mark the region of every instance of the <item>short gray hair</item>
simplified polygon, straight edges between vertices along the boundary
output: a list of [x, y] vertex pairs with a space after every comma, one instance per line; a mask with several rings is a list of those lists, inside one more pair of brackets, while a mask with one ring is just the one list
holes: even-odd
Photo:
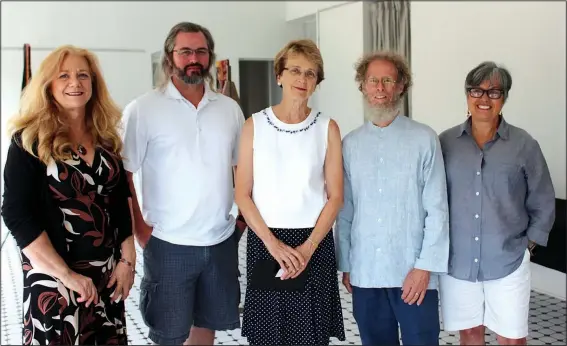
[[[172, 56], [175, 45], [176, 38], [179, 33], [197, 33], [201, 32], [205, 36], [210, 56], [209, 63], [209, 69], [215, 64], [216, 56], [214, 51], [215, 45], [212, 35], [208, 29], [200, 25], [189, 22], [181, 22], [171, 28], [165, 40], [163, 48], [160, 66], [160, 79], [158, 85], [160, 88], [164, 88], [168, 84], [173, 68], [173, 58]], [[209, 80], [209, 84], [213, 83]]]
[[467, 74], [465, 81], [465, 92], [468, 92], [468, 89], [478, 87], [485, 81], [498, 82], [503, 92], [504, 98], [504, 102], [507, 100], [509, 92], [512, 86], [512, 79], [511, 75], [507, 69], [491, 61], [485, 61], [478, 65]]

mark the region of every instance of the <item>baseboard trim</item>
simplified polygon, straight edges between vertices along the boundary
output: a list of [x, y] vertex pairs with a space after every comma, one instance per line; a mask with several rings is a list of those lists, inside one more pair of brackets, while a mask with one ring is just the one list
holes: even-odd
[[567, 277], [566, 274], [556, 270], [550, 269], [535, 263], [530, 263], [531, 267], [531, 282], [532, 290], [563, 300], [566, 300], [566, 281]]

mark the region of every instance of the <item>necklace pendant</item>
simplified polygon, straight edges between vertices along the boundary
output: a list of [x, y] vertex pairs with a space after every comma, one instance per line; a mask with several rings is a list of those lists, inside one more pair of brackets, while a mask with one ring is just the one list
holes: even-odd
[[80, 155], [81, 155], [85, 156], [87, 153], [87, 151], [85, 147], [81, 145], [78, 145], [77, 149]]

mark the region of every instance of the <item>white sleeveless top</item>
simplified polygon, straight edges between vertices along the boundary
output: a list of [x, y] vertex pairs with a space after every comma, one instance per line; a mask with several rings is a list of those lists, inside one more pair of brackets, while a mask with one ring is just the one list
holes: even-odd
[[253, 115], [254, 132], [253, 149], [253, 184], [252, 197], [263, 219], [270, 228], [313, 228], [327, 200], [324, 175], [324, 164], [327, 150], [329, 119], [316, 110], [312, 110], [310, 114], [303, 122], [296, 124], [286, 124], [278, 119], [270, 107]]

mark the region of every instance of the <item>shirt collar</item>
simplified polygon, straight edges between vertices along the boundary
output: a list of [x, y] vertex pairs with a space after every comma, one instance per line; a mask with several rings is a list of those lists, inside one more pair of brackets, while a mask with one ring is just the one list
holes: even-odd
[[[501, 139], [507, 140], [509, 137], [509, 126], [502, 115], [500, 117], [500, 123], [497, 132], [496, 132]], [[472, 136], [472, 130], [471, 126], [472, 118], [470, 115], [461, 125], [457, 137], [461, 137], [465, 133], [469, 135], [470, 136]]]
[[402, 114], [398, 114], [395, 118], [389, 125], [385, 127], [381, 127], [377, 126], [370, 120], [366, 121], [366, 126], [372, 131], [380, 131], [382, 132], [390, 130], [395, 130], [401, 127], [406, 119], [408, 118]]
[[[185, 98], [183, 97], [170, 79], [167, 85], [165, 90], [165, 94], [169, 97], [178, 100], [184, 100]], [[205, 98], [210, 101], [216, 100], [218, 97], [217, 93], [212, 90], [209, 85], [207, 81], [204, 82], [205, 92], [203, 98]]]

